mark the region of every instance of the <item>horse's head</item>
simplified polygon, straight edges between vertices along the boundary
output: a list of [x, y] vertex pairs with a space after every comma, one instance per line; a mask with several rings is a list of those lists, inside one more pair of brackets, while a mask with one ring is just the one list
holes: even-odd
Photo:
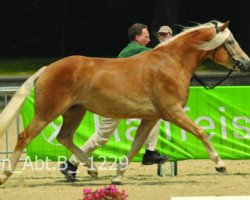
[[225, 23], [221, 23], [216, 21], [212, 22], [215, 34], [213, 38], [208, 42], [204, 43], [202, 48], [206, 47], [205, 46], [209, 47], [213, 46], [213, 43], [219, 45], [213, 47], [210, 56], [215, 62], [223, 65], [232, 70], [245, 72], [250, 71], [250, 59], [246, 54], [241, 48], [227, 27], [228, 27], [229, 23], [229, 21]]

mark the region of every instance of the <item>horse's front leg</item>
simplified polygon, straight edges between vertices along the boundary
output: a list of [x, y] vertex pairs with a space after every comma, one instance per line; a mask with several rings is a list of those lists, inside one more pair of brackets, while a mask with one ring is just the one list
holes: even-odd
[[178, 109], [174, 109], [169, 116], [164, 119], [164, 120], [169, 121], [175, 124], [181, 128], [189, 132], [190, 132], [200, 139], [205, 146], [209, 154], [209, 157], [215, 164], [216, 171], [221, 172], [226, 172], [226, 168], [225, 164], [221, 159], [219, 155], [215, 149], [210, 142], [204, 130], [202, 129], [191, 120], [184, 112], [182, 108], [176, 108]]
[[139, 152], [148, 136], [150, 132], [155, 125], [157, 123], [158, 119], [152, 120], [147, 120], [143, 119], [140, 124], [136, 133], [135, 138], [130, 151], [127, 156], [126, 161], [125, 159], [121, 161], [118, 165], [117, 172], [116, 176], [112, 179], [112, 183], [115, 184], [121, 184], [122, 178], [122, 176], [126, 170], [127, 167], [130, 162], [135, 155]]

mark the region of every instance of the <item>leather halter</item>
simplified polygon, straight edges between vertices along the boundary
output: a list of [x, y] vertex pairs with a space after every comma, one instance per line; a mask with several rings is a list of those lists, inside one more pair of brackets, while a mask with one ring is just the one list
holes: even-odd
[[[215, 84], [211, 86], [209, 86], [203, 81], [195, 74], [193, 76], [197, 81], [198, 82], [206, 89], [212, 89], [214, 88], [223, 82], [233, 71], [233, 70], [242, 68], [243, 66], [243, 65], [239, 60], [235, 58], [236, 53], [235, 52], [230, 46], [230, 45], [229, 41], [225, 41], [227, 42], [223, 43], [223, 46], [234, 62], [234, 64], [233, 68], [229, 70], [228, 74], [222, 79]], [[212, 22], [215, 26], [215, 28], [217, 35], [220, 31], [220, 30], [216, 21], [212, 21], [211, 24]], [[216, 47], [213, 52], [213, 61], [214, 59], [215, 53], [217, 49]]]
[[[241, 69], [243, 66], [243, 65], [240, 60], [236, 59], [236, 52], [231, 48], [230, 41], [227, 40], [227, 41], [223, 43], [223, 46], [227, 52], [230, 56], [233, 61], [234, 61], [234, 66], [232, 68], [233, 70], [237, 69]], [[215, 21], [211, 22], [215, 25], [216, 33], [219, 33], [220, 31], [218, 25], [219, 24]], [[217, 48], [214, 50], [215, 51]]]

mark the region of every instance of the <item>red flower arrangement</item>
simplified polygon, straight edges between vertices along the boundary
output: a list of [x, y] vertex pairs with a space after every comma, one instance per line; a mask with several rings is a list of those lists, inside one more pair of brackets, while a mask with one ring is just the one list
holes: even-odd
[[83, 194], [84, 196], [82, 200], [126, 200], [127, 195], [126, 194], [124, 190], [120, 191], [117, 189], [115, 185], [109, 185], [111, 186], [100, 188], [98, 191], [98, 189], [93, 192], [92, 191], [90, 188], [87, 188], [83, 190]]

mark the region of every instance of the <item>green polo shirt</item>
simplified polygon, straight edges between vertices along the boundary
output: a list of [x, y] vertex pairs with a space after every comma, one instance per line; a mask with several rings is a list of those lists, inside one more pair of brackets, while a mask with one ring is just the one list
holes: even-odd
[[133, 41], [131, 42], [119, 53], [118, 58], [123, 58], [132, 56], [145, 51], [151, 50], [151, 48], [146, 47], [139, 44]]

